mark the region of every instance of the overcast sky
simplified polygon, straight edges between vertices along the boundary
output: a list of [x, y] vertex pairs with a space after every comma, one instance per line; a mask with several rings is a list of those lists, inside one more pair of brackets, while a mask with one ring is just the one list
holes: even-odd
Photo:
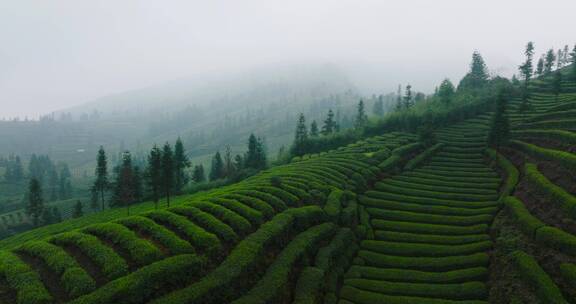
[[81, 103], [106, 95], [204, 73], [225, 73], [278, 64], [295, 64], [334, 63], [348, 70], [361, 87], [370, 90], [393, 91], [396, 83], [411, 83], [420, 90], [429, 91], [445, 76], [457, 81], [466, 70], [473, 50], [481, 51], [491, 71], [510, 76], [521, 60], [524, 44], [530, 40], [535, 41], [538, 54], [549, 48], [575, 43], [576, 0], [490, 0], [476, 1], [454, 0], [238, 0], [16, 0], [0, 0], [0, 118], [21, 115], [34, 116]]

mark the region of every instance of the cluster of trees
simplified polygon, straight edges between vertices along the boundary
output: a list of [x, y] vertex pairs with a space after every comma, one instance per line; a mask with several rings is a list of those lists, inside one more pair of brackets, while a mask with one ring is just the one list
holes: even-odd
[[[365, 108], [364, 100], [360, 100], [357, 105], [354, 123], [354, 129], [350, 132], [346, 132], [341, 136], [342, 133], [339, 125], [334, 118], [334, 112], [330, 109], [325, 120], [320, 130], [315, 120], [311, 123], [309, 132], [306, 122], [305, 114], [300, 113], [296, 127], [294, 139], [290, 151], [290, 157], [295, 156], [301, 156], [310, 153], [314, 153], [332, 147], [336, 143], [346, 142], [351, 138], [356, 136], [351, 134], [360, 132], [368, 125], [368, 117]], [[381, 98], [376, 107], [384, 106]]]
[[[233, 158], [230, 146], [227, 146], [223, 158], [219, 151], [216, 152], [211, 161], [211, 168], [209, 176], [209, 181], [215, 181], [220, 179], [237, 180], [243, 177], [266, 168], [267, 164], [267, 158], [265, 144], [263, 139], [252, 134], [249, 137], [247, 145], [247, 150], [244, 155], [236, 154]], [[193, 174], [194, 181], [198, 183], [205, 181], [204, 169], [201, 164], [194, 167]]]
[[149, 152], [144, 170], [141, 169], [141, 165], [134, 162], [130, 152], [126, 151], [122, 154], [121, 161], [113, 170], [113, 179], [110, 179], [108, 172], [108, 161], [104, 148], [100, 147], [97, 158], [97, 166], [95, 172], [96, 177], [92, 189], [92, 208], [97, 210], [100, 201], [100, 209], [104, 209], [109, 190], [111, 194], [109, 203], [110, 207], [127, 207], [128, 213], [130, 205], [140, 202], [148, 198], [154, 200], [157, 208], [160, 198], [165, 197], [169, 207], [171, 195], [181, 193], [183, 187], [189, 181], [185, 170], [191, 165], [186, 155], [182, 141], [178, 138], [173, 148], [168, 142], [161, 148], [156, 145]]
[[0, 158], [0, 166], [5, 168], [4, 178], [5, 182], [10, 183], [17, 183], [21, 182], [24, 178], [24, 171], [22, 163], [20, 157], [12, 154], [5, 158]]
[[418, 103], [426, 99], [426, 95], [424, 93], [418, 92], [414, 94], [412, 90], [412, 86], [409, 84], [405, 86], [404, 94], [402, 94], [402, 87], [403, 86], [399, 85], [396, 97], [396, 101], [395, 110], [400, 111], [405, 109], [409, 109]]
[[57, 207], [53, 207], [45, 206], [45, 202], [43, 196], [42, 186], [40, 182], [37, 177], [32, 177], [29, 182], [26, 209], [25, 208], [26, 214], [31, 218], [32, 224], [36, 227], [42, 224], [45, 225], [54, 223], [62, 221], [62, 217], [60, 212]]
[[48, 201], [62, 200], [71, 198], [72, 194], [71, 173], [67, 164], [63, 163], [56, 165], [53, 163], [49, 156], [45, 155], [38, 155], [33, 154], [30, 159], [28, 169], [30, 178], [36, 178], [49, 192]]

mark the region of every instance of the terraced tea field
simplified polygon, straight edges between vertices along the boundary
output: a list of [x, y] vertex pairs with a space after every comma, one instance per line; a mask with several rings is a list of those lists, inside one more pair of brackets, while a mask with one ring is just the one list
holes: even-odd
[[328, 152], [295, 158], [288, 164], [272, 168], [236, 184], [182, 198], [175, 207], [155, 210], [145, 206], [129, 218], [116, 213], [81, 223], [73, 221], [10, 240], [0, 252], [0, 303], [38, 304], [59, 303], [87, 304], [92, 303], [155, 304], [206, 303], [311, 303], [367, 304], [378, 303], [470, 304], [484, 303], [576, 303], [576, 197], [575, 168], [576, 93], [571, 83], [564, 83], [565, 92], [557, 96], [548, 91], [546, 82], [535, 81], [530, 98], [532, 108], [522, 113], [518, 111], [521, 100], [509, 101], [506, 111], [512, 123], [512, 140], [498, 151], [485, 148], [492, 112], [436, 130], [437, 143], [426, 148], [414, 134], [394, 132], [374, 137]]

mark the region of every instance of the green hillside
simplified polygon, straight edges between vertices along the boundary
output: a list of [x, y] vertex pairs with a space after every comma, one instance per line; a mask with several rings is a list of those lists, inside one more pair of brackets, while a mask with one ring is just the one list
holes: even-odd
[[[576, 303], [576, 154], [576, 85], [566, 76], [559, 93], [553, 89], [552, 77], [542, 77], [530, 82], [528, 105], [513, 91], [505, 104], [505, 116], [510, 120], [511, 138], [496, 150], [486, 146], [495, 117], [493, 95], [494, 87], [488, 86], [486, 95], [462, 95], [471, 101], [438, 109], [432, 104], [421, 103], [408, 112], [398, 112], [367, 129], [367, 133], [382, 133], [326, 152], [294, 157], [290, 163], [270, 168], [235, 184], [177, 198], [170, 208], [155, 209], [152, 202], [134, 206], [129, 217], [124, 209], [113, 209], [29, 231], [0, 241], [0, 303], [38, 304], [59, 303], [147, 303], [162, 304], [195, 303], [331, 303], [348, 304], [399, 303], [449, 304], [504, 303]], [[410, 120], [426, 123], [427, 111], [435, 111], [439, 117], [452, 117], [434, 129], [411, 133]], [[406, 115], [403, 131], [391, 131], [402, 115]], [[506, 81], [495, 79], [495, 85]]]

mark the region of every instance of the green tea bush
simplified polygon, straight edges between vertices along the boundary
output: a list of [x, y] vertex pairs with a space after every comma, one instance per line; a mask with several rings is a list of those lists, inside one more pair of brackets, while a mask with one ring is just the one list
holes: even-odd
[[394, 221], [399, 221], [420, 223], [429, 224], [451, 225], [456, 226], [472, 226], [474, 225], [490, 223], [493, 215], [487, 214], [464, 216], [430, 215], [432, 214], [409, 212], [405, 211], [387, 210], [372, 208], [367, 209], [373, 218]]
[[271, 218], [276, 212], [272, 206], [261, 200], [257, 198], [252, 197], [234, 193], [229, 193], [231, 194], [224, 195], [223, 198], [234, 200], [239, 202], [251, 208], [260, 212], [267, 219]]
[[521, 130], [512, 132], [513, 137], [518, 138], [525, 138], [546, 139], [551, 139], [570, 144], [576, 144], [576, 134], [573, 132], [562, 130], [534, 130], [528, 129], [530, 130]]
[[294, 225], [298, 218], [302, 223], [314, 221], [312, 220], [318, 216], [317, 211], [324, 212], [319, 208], [302, 207], [302, 208], [290, 209], [277, 215], [271, 220], [263, 225], [255, 232], [248, 236], [236, 246], [222, 263], [215, 269], [197, 282], [193, 283], [185, 288], [178, 290], [151, 302], [155, 304], [189, 303], [206, 301], [207, 302], [226, 302], [230, 296], [233, 296], [234, 291], [231, 287], [238, 283], [245, 276], [249, 275], [261, 261], [267, 253], [267, 249], [273, 242], [278, 242], [284, 238], [300, 225]]
[[494, 189], [498, 187], [499, 182], [483, 183], [472, 183], [457, 181], [446, 181], [440, 180], [436, 178], [414, 172], [407, 172], [402, 175], [394, 177], [394, 180], [407, 182], [427, 185], [444, 187], [461, 188], [465, 191], [472, 189], [494, 191]]
[[390, 269], [362, 266], [352, 266], [349, 272], [349, 278], [363, 278], [367, 279], [394, 282], [430, 283], [439, 283], [443, 284], [456, 283], [461, 283], [473, 281], [485, 281], [488, 277], [488, 269], [483, 267], [468, 268], [442, 272], [428, 272], [415, 270], [397, 269]]
[[34, 258], [42, 260], [50, 271], [55, 273], [60, 278], [60, 282], [70, 298], [74, 298], [92, 291], [96, 288], [96, 284], [93, 278], [78, 264], [74, 258], [69, 255], [61, 248], [52, 244], [44, 242], [27, 242], [17, 249], [17, 253], [23, 253]]
[[542, 174], [538, 170], [537, 166], [534, 164], [526, 163], [525, 168], [525, 177], [538, 193], [545, 196], [560, 207], [569, 217], [576, 218], [576, 197], [572, 195], [560, 187], [551, 182]]
[[465, 255], [485, 251], [491, 248], [492, 245], [490, 241], [482, 241], [474, 243], [459, 245], [442, 245], [424, 244], [399, 242], [381, 241], [365, 240], [360, 243], [362, 248], [375, 252], [389, 255], [422, 257], [431, 256], [429, 257], [440, 256], [450, 256]]
[[402, 268], [416, 270], [440, 272], [438, 271], [447, 271], [465, 268], [480, 267], [484, 267], [488, 265], [489, 257], [486, 253], [479, 253], [462, 256], [436, 257], [409, 257], [391, 256], [364, 250], [360, 250], [358, 254], [359, 257], [366, 261], [367, 265], [372, 266], [386, 268]]
[[538, 243], [543, 244], [548, 247], [553, 248], [562, 252], [566, 254], [572, 255], [576, 255], [576, 236], [554, 227], [549, 226], [545, 226], [538, 229], [535, 234], [535, 239]]
[[456, 226], [433, 224], [413, 223], [401, 221], [390, 221], [375, 219], [370, 222], [375, 229], [386, 230], [401, 232], [426, 234], [449, 235], [464, 235], [481, 234], [486, 233], [488, 229], [488, 225], [484, 224], [469, 226]]
[[335, 230], [336, 226], [332, 223], [326, 223], [310, 228], [295, 237], [279, 254], [263, 276], [256, 284], [256, 285], [241, 297], [233, 302], [235, 304], [247, 304], [270, 303], [280, 299], [285, 286], [287, 284], [294, 266], [299, 260], [317, 249], [318, 245], [322, 239], [329, 237]]
[[149, 264], [163, 258], [163, 255], [160, 250], [148, 241], [138, 238], [134, 232], [119, 224], [113, 223], [99, 223], [86, 227], [83, 232], [94, 235], [111, 243], [120, 248], [129, 254], [130, 258], [136, 265], [141, 266]]
[[425, 184], [419, 181], [419, 179], [415, 178], [400, 179], [401, 176], [397, 176], [390, 179], [386, 179], [382, 181], [377, 184], [387, 184], [392, 185], [397, 187], [410, 188], [422, 190], [452, 193], [466, 194], [467, 193], [471, 194], [488, 195], [494, 195], [498, 192], [494, 189], [477, 189], [458, 187], [454, 187], [438, 185], [431, 185]]
[[435, 244], [446, 245], [461, 245], [491, 240], [488, 234], [459, 235], [442, 235], [420, 234], [391, 231], [380, 230], [376, 230], [375, 233], [376, 240], [380, 240], [413, 243]]
[[256, 225], [260, 225], [264, 220], [263, 214], [257, 210], [254, 209], [248, 206], [243, 204], [236, 200], [227, 199], [220, 197], [212, 197], [205, 200], [222, 206], [238, 214], [243, 217], [251, 223]]
[[452, 283], [448, 284], [440, 283], [429, 284], [425, 283], [390, 282], [369, 280], [365, 279], [347, 279], [343, 284], [364, 290], [390, 295], [400, 295], [420, 297], [439, 298], [445, 298], [459, 300], [465, 300], [484, 299], [488, 293], [485, 284], [480, 282]]
[[506, 179], [503, 187], [500, 192], [500, 200], [508, 196], [512, 195], [517, 184], [519, 179], [519, 172], [517, 168], [509, 161], [502, 155], [498, 153], [492, 149], [485, 149], [488, 156], [495, 160], [497, 165], [506, 173]]
[[175, 233], [156, 223], [150, 219], [140, 216], [133, 216], [118, 220], [117, 223], [121, 224], [132, 229], [133, 230], [145, 233], [147, 235], [153, 240], [165, 248], [172, 254], [194, 253], [194, 248], [186, 241], [178, 237]]
[[53, 299], [51, 295], [45, 287], [41, 280], [39, 274], [32, 269], [28, 265], [15, 255], [6, 251], [0, 251], [0, 276], [4, 277], [9, 287], [15, 291], [17, 304], [46, 304], [53, 303]]
[[379, 191], [386, 192], [399, 193], [399, 194], [434, 198], [438, 199], [442, 199], [464, 201], [492, 201], [497, 199], [497, 195], [493, 194], [476, 194], [454, 193], [441, 192], [437, 191], [415, 189], [411, 188], [401, 187], [385, 183], [376, 183], [375, 189]]
[[401, 202], [414, 203], [418, 204], [431, 205], [452, 207], [467, 208], [483, 208], [496, 206], [498, 202], [483, 201], [485, 202], [466, 202], [442, 199], [430, 198], [426, 198], [414, 196], [410, 196], [399, 194], [376, 191], [367, 191], [365, 194], [370, 197], [380, 199]]
[[293, 304], [317, 304], [319, 299], [325, 274], [323, 270], [315, 267], [307, 267], [302, 270], [299, 276], [294, 290], [294, 299]]
[[215, 235], [224, 242], [229, 243], [234, 243], [238, 240], [238, 236], [232, 228], [211, 214], [203, 211], [197, 208], [189, 206], [179, 206], [177, 207], [170, 208], [170, 211], [187, 217], [187, 218], [207, 231]]
[[340, 214], [342, 210], [343, 197], [344, 193], [343, 191], [338, 189], [334, 189], [329, 195], [327, 199], [326, 204], [324, 207], [324, 210], [329, 218], [333, 222], [338, 222], [340, 218]]
[[516, 251], [512, 253], [513, 260], [517, 268], [520, 275], [531, 287], [535, 289], [538, 299], [544, 303], [568, 303], [563, 297], [561, 292], [546, 272], [541, 268], [536, 260], [531, 256], [521, 251]]
[[206, 262], [203, 258], [190, 254], [185, 254], [171, 257], [144, 267], [128, 275], [116, 280], [109, 282], [97, 290], [89, 294], [72, 301], [71, 304], [106, 304], [111, 303], [134, 304], [147, 302], [150, 298], [165, 290], [189, 281], [203, 274]]
[[418, 155], [414, 158], [407, 162], [405, 166], [404, 165], [404, 170], [412, 170], [421, 165], [445, 146], [445, 144], [441, 143], [437, 143], [423, 152]]
[[544, 148], [517, 140], [510, 140], [511, 146], [535, 158], [545, 160], [556, 162], [561, 165], [567, 168], [572, 170], [576, 170], [576, 155], [567, 152]]
[[523, 203], [523, 202], [514, 197], [509, 196], [502, 199], [508, 211], [518, 224], [523, 233], [527, 235], [529, 238], [534, 239], [536, 235], [536, 231], [542, 227], [545, 227], [546, 225], [538, 219], [532, 215], [530, 213], [526, 208]]
[[475, 209], [469, 208], [448, 207], [444, 206], [428, 205], [409, 203], [405, 203], [372, 198], [367, 196], [361, 196], [360, 201], [364, 206], [388, 209], [400, 211], [406, 211], [439, 215], [454, 215], [461, 216], [476, 215], [493, 214], [498, 210], [496, 207], [476, 208]]
[[168, 211], [158, 210], [159, 211], [154, 211], [143, 214], [145, 216], [161, 224], [165, 225], [170, 229], [177, 232], [177, 233], [186, 237], [199, 254], [205, 254], [209, 256], [218, 254], [222, 248], [220, 241], [214, 234], [210, 233], [188, 220], [187, 218]]
[[565, 282], [567, 282], [570, 287], [572, 288], [576, 288], [576, 265], [574, 264], [566, 263], [562, 263], [560, 266], [560, 273]]
[[327, 246], [325, 246], [319, 249], [315, 257], [314, 266], [327, 272], [333, 267], [338, 257], [345, 254], [346, 249], [349, 245], [355, 241], [355, 237], [351, 229], [347, 228], [340, 228], [334, 237]]
[[340, 293], [341, 298], [348, 299], [356, 304], [372, 304], [376, 303], [397, 304], [415, 303], [422, 304], [486, 304], [486, 302], [481, 300], [467, 300], [457, 301], [442, 299], [427, 298], [407, 296], [391, 296], [373, 292], [366, 291], [349, 286], [344, 286]]
[[248, 233], [253, 230], [252, 224], [247, 220], [243, 217], [228, 209], [216, 204], [208, 202], [195, 201], [188, 204], [187, 206], [194, 207], [212, 215], [223, 222], [229, 226], [234, 230], [237, 235], [242, 236]]
[[59, 246], [74, 246], [90, 259], [99, 269], [106, 278], [108, 280], [113, 280], [124, 275], [128, 274], [129, 270], [128, 266], [124, 259], [120, 256], [111, 248], [105, 245], [97, 238], [91, 235], [73, 231], [59, 234], [50, 239], [50, 242]]

